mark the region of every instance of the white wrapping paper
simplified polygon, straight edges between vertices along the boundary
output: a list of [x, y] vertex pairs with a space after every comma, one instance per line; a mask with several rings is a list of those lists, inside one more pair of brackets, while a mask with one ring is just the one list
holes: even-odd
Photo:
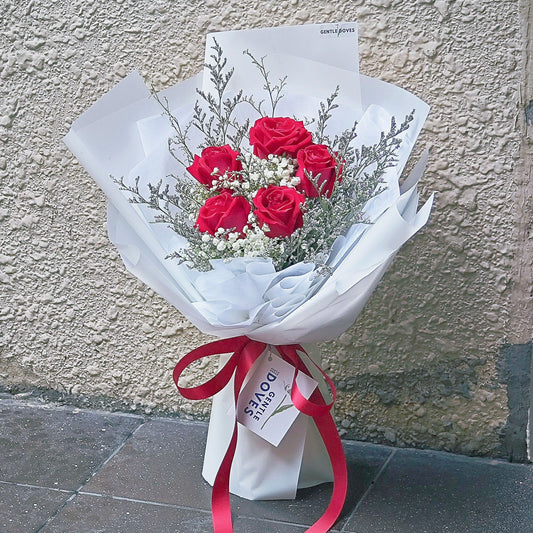
[[[299, 414], [288, 433], [276, 448], [243, 426], [239, 425], [237, 446], [230, 477], [230, 492], [239, 496], [253, 500], [282, 499], [295, 499], [297, 488], [303, 488], [334, 480], [327, 451], [314, 422], [310, 417]], [[232, 410], [227, 407], [233, 405], [233, 379], [215, 398], [214, 396], [205, 453], [202, 475], [212, 486], [232, 435], [233, 429]], [[327, 398], [328, 392], [322, 377], [316, 371], [311, 364], [307, 366], [315, 380], [319, 382], [322, 394]], [[321, 361], [320, 353], [314, 345], [306, 345], [305, 350], [318, 365]], [[273, 348], [269, 347], [261, 357], [267, 357], [270, 351], [277, 355]], [[222, 358], [221, 365], [225, 362], [227, 358]]]
[[[127, 269], [176, 307], [202, 332], [224, 338], [244, 335], [271, 345], [320, 342], [334, 339], [351, 326], [400, 247], [428, 222], [433, 196], [417, 212], [418, 196], [416, 185], [425, 170], [426, 153], [400, 189], [399, 179], [430, 108], [415, 96], [395, 86], [358, 74], [356, 24], [345, 23], [346, 32], [335, 39], [322, 31], [333, 25], [316, 25], [241, 32], [226, 32], [215, 36], [235, 69], [235, 86], [228, 87], [229, 94], [237, 89], [257, 90], [257, 80], [251, 75], [241, 51], [246, 48], [261, 56], [272, 50], [275, 60], [274, 74], [287, 74], [296, 81], [288, 84], [286, 98], [280, 102], [280, 115], [316, 115], [319, 103], [330, 95], [335, 85], [340, 84], [339, 107], [328, 127], [339, 132], [358, 120], [356, 147], [376, 143], [382, 131], [388, 131], [392, 115], [400, 122], [414, 109], [414, 120], [402, 137], [397, 163], [386, 171], [383, 191], [365, 205], [365, 215], [370, 224], [355, 224], [346, 235], [335, 242], [328, 263], [334, 272], [326, 279], [314, 275], [312, 264], [300, 263], [277, 273], [268, 259], [237, 258], [229, 262], [215, 261], [213, 271], [200, 273], [165, 257], [187, 242], [163, 224], [152, 224], [153, 213], [143, 206], [132, 204], [110, 176], [122, 177], [131, 185], [139, 175], [142, 183], [155, 182], [171, 173], [184, 173], [168, 152], [167, 141], [173, 131], [138, 73], [133, 72], [86, 111], [74, 123], [64, 141], [108, 197], [108, 235], [118, 249]], [[293, 498], [298, 486], [308, 486], [331, 479], [331, 470], [323, 445], [311, 420], [301, 414], [277, 449], [242, 427], [232, 471], [230, 491], [250, 499]], [[203, 475], [212, 483], [229, 437], [228, 404], [232, 403], [231, 384], [214, 399]], [[209, 89], [209, 80], [201, 74], [162, 92], [175, 116], [185, 123], [189, 119], [197, 96], [195, 88]]]

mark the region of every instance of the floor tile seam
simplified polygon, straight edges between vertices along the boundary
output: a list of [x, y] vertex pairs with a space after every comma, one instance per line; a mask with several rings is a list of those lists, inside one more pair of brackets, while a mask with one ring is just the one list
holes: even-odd
[[464, 462], [481, 465], [501, 468], [518, 469], [533, 469], [533, 462], [512, 462], [507, 459], [499, 457], [472, 456], [455, 453], [443, 450], [439, 450], [419, 448], [394, 448], [394, 450], [407, 457], [418, 456], [426, 458], [437, 458], [448, 462]]
[[123, 440], [113, 451], [77, 489], [73, 491], [69, 498], [66, 499], [47, 519], [34, 533], [38, 533], [44, 529], [50, 522], [62, 512], [69, 503], [73, 501], [87, 483], [113, 458], [136, 432], [139, 428], [143, 426], [146, 421], [145, 419], [141, 419], [141, 423], [123, 439]]
[[6, 484], [24, 486], [34, 488], [38, 488], [73, 493], [75, 494], [81, 491], [93, 477], [103, 469], [120, 451], [124, 446], [147, 421], [145, 418], [137, 417], [141, 419], [141, 423], [126, 435], [124, 438], [106, 459], [100, 463], [92, 473], [81, 484], [78, 488], [72, 489], [68, 489], [56, 487], [43, 486], [29, 483], [24, 483], [5, 480], [0, 480], [0, 484]]
[[121, 501], [125, 501], [133, 503], [137, 503], [150, 505], [180, 510], [195, 511], [207, 514], [211, 513], [211, 509], [206, 509], [181, 505], [174, 504], [170, 504], [163, 502], [159, 502], [155, 501], [132, 498], [110, 494], [99, 493], [86, 491], [79, 491], [76, 495], [87, 496], [105, 498]]
[[[23, 398], [19, 399], [9, 398], [0, 398], [0, 407], [3, 403], [8, 406], [20, 406], [30, 408], [40, 408], [44, 410], [56, 410], [86, 412], [104, 416], [110, 416], [124, 418], [131, 418], [144, 421], [168, 421], [182, 424], [205, 425], [208, 423], [203, 420], [177, 418], [172, 416], [146, 415], [124, 412], [126, 411], [110, 411], [94, 408], [78, 407], [74, 405], [64, 404], [44, 403], [30, 399]], [[533, 469], [533, 462], [523, 463], [514, 463], [498, 457], [486, 457], [470, 456], [452, 453], [443, 450], [439, 450], [415, 448], [397, 448], [400, 452], [407, 453], [435, 454], [442, 457], [448, 455], [451, 459], [456, 458], [476, 462], [487, 463], [493, 466], [505, 467], [518, 469], [522, 468]], [[392, 448], [386, 445], [348, 439], [343, 439], [342, 442], [348, 446], [355, 445], [367, 446], [371, 448]]]
[[[79, 491], [75, 495], [105, 498], [109, 498], [114, 500], [131, 502], [179, 510], [183, 510], [199, 512], [207, 515], [211, 515], [211, 509], [206, 509], [200, 508], [154, 501], [107, 494], [84, 491]], [[280, 520], [276, 520], [271, 518], [259, 517], [247, 514], [242, 514], [238, 513], [234, 515], [234, 519], [249, 519], [272, 523], [299, 527], [308, 528], [310, 524], [306, 524], [297, 522], [292, 522]]]
[[48, 411], [72, 411], [88, 413], [104, 416], [108, 416], [139, 419], [143, 420], [146, 419], [147, 415], [133, 413], [129, 413], [125, 411], [116, 411], [94, 408], [79, 407], [73, 404], [48, 402], [43, 402], [36, 400], [22, 398], [24, 399], [0, 398], [0, 406], [5, 405], [9, 407], [37, 408]]
[[111, 416], [121, 418], [131, 418], [145, 421], [159, 421], [179, 424], [207, 426], [209, 420], [190, 418], [182, 418], [171, 413], [166, 416], [159, 414], [143, 414], [129, 413], [125, 411], [111, 411], [103, 409], [94, 408], [78, 407], [72, 404], [55, 404], [52, 402], [42, 402], [25, 399], [0, 398], [0, 409], [4, 403], [7, 407], [16, 406], [20, 406], [26, 408], [38, 408], [47, 411], [57, 410], [60, 411], [72, 411], [88, 413], [103, 416]]
[[397, 450], [393, 449], [390, 454], [384, 462], [361, 497], [348, 517], [344, 525], [341, 529], [341, 533], [350, 533], [347, 527], [351, 520], [356, 514], [361, 506], [368, 496], [373, 490], [376, 484], [396, 454]]
[[53, 519], [61, 513], [61, 512], [68, 504], [70, 502], [76, 497], [77, 493], [73, 492], [70, 496], [69, 498], [68, 498], [60, 504], [56, 510], [51, 514], [41, 526], [34, 531], [34, 533], [38, 533], [42, 531]]
[[0, 480], [0, 485], [6, 485], [20, 487], [38, 489], [73, 494], [77, 492], [72, 489], [65, 489], [56, 487], [52, 487], [40, 485], [25, 483], [16, 482], [10, 481]]
[[95, 469], [81, 484], [75, 491], [77, 493], [81, 492], [86, 485], [120, 452], [127, 443], [136, 433], [139, 429], [145, 425], [147, 419], [142, 419], [141, 423], [135, 428], [126, 435], [123, 440], [119, 444], [106, 459], [99, 464]]
[[[0, 405], [29, 407], [33, 408], [37, 407], [46, 410], [74, 410], [80, 412], [87, 412], [105, 416], [139, 419], [145, 422], [149, 420], [172, 421], [177, 423], [206, 425], [208, 423], [203, 420], [177, 418], [173, 416], [150, 415], [146, 415], [131, 413], [124, 411], [110, 411], [103, 409], [80, 407], [69, 404], [61, 404], [50, 402], [42, 402], [30, 399], [24, 398], [17, 399], [13, 398], [4, 398], [0, 397]], [[513, 468], [533, 468], [533, 462], [521, 463], [514, 463], [499, 457], [493, 457], [471, 456], [453, 453], [442, 450], [415, 448], [396, 448], [402, 452], [409, 453], [436, 454], [440, 456], [450, 455], [452, 459], [455, 457], [466, 460], [477, 461], [494, 465]], [[389, 446], [370, 442], [360, 441], [356, 441], [349, 439], [343, 439], [342, 442], [348, 446], [357, 445], [380, 448], [392, 448]]]
[[242, 514], [233, 515], [234, 521], [237, 519], [243, 519], [252, 520], [260, 522], [265, 522], [273, 524], [299, 527], [308, 529], [311, 524], [306, 524], [295, 522], [291, 522], [282, 520], [278, 520], [271, 518], [253, 516]]

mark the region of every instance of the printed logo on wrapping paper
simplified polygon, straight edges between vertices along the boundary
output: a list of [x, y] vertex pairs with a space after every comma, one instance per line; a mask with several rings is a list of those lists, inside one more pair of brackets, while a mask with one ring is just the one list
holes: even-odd
[[[243, 388], [239, 396], [237, 404], [237, 421], [276, 447], [289, 430], [299, 413], [291, 400], [291, 389], [295, 368], [276, 355], [268, 352], [261, 360], [249, 380]], [[308, 399], [318, 385], [315, 380], [300, 372], [297, 378], [298, 387], [303, 396]]]
[[321, 37], [331, 37], [335, 38], [352, 35], [357, 33], [357, 26], [354, 24], [346, 24], [339, 23], [333, 24], [321, 25], [319, 31]]

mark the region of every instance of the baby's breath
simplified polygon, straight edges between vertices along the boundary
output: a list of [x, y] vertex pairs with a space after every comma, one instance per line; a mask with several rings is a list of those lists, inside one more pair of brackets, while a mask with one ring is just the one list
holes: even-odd
[[[297, 160], [283, 155], [270, 155], [265, 159], [255, 156], [249, 147], [242, 146], [250, 126], [249, 120], [239, 124], [234, 115], [235, 109], [242, 105], [250, 105], [263, 116], [263, 101], [258, 102], [241, 91], [232, 98], [224, 98], [224, 91], [233, 74], [233, 69], [229, 68], [219, 45], [215, 40], [210, 63], [206, 65], [215, 90], [215, 95], [198, 91], [200, 99], [196, 102], [192, 120], [183, 127], [171, 113], [167, 103], [155, 95], [176, 134], [168, 142], [171, 155], [185, 168], [191, 164], [195, 153], [208, 146], [221, 146], [228, 144], [241, 152], [238, 158], [242, 165], [242, 170], [221, 172], [217, 167], [213, 169], [211, 183], [207, 187], [192, 179], [188, 173], [167, 176], [172, 185], [159, 182], [141, 187], [139, 177], [133, 186], [125, 184], [123, 178], [115, 179], [120, 188], [130, 193], [132, 202], [147, 205], [155, 211], [154, 222], [165, 223], [174, 231], [187, 239], [189, 245], [172, 253], [170, 257], [202, 271], [212, 269], [210, 260], [237, 257], [252, 257], [271, 258], [277, 271], [300, 261], [314, 262], [319, 272], [327, 272], [326, 261], [333, 242], [356, 222], [363, 222], [362, 207], [381, 190], [382, 179], [386, 169], [396, 163], [402, 134], [413, 119], [412, 112], [399, 127], [393, 117], [389, 132], [382, 132], [379, 142], [356, 150], [352, 144], [356, 136], [356, 125], [330, 139], [326, 134], [326, 125], [335, 109], [339, 88], [319, 106], [313, 143], [327, 145], [337, 162], [336, 171], [337, 178], [330, 197], [307, 198], [301, 207], [304, 213], [302, 227], [297, 229], [288, 237], [268, 238], [269, 226], [259, 224], [253, 210], [253, 199], [258, 190], [273, 185], [298, 189], [301, 179], [296, 175], [298, 168]], [[216, 195], [229, 190], [233, 196], [243, 196], [250, 204], [251, 210], [247, 223], [242, 230], [219, 228], [214, 235], [200, 232], [196, 226], [199, 211], [209, 197]], [[264, 88], [274, 110], [282, 95], [285, 79], [280, 80], [276, 86], [269, 81], [264, 59], [256, 60], [247, 50], [246, 52], [265, 80]], [[197, 129], [202, 135], [205, 141], [193, 151], [188, 145], [190, 129]], [[320, 193], [320, 174], [313, 175], [306, 171], [305, 176]]]

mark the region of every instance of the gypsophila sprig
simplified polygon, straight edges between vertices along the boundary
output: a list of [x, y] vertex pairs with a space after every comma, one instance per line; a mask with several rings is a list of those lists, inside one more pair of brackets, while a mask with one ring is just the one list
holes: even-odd
[[[410, 113], [398, 127], [393, 117], [389, 132], [382, 132], [379, 141], [372, 145], [354, 148], [357, 123], [331, 139], [327, 133], [327, 124], [338, 106], [339, 87], [318, 107], [316, 119], [307, 120], [275, 116], [276, 107], [283, 95], [286, 77], [273, 84], [270, 80], [264, 57], [257, 60], [248, 50], [244, 51], [263, 77], [265, 91], [272, 110], [270, 115], [264, 114], [264, 99], [258, 100], [256, 95], [245, 95], [242, 90], [233, 95], [226, 93], [235, 70], [229, 67], [219, 44], [215, 41], [207, 68], [215, 94], [199, 90], [191, 121], [183, 125], [173, 116], [166, 101], [156, 97], [175, 134], [169, 141], [169, 150], [184, 170], [182, 174], [172, 174], [141, 191], [138, 179], [133, 186], [127, 185], [123, 178], [116, 179], [120, 187], [130, 193], [132, 202], [146, 205], [155, 211], [154, 222], [163, 223], [187, 240], [187, 246], [172, 253], [170, 257], [202, 271], [209, 270], [211, 260], [238, 257], [270, 258], [278, 271], [299, 261], [314, 262], [320, 274], [327, 273], [326, 263], [333, 243], [355, 223], [363, 222], [363, 206], [379, 192], [386, 169], [396, 163], [401, 137], [414, 117]], [[251, 127], [248, 119], [241, 123], [234, 117], [239, 106], [250, 106], [260, 116]], [[189, 136], [194, 129], [204, 140], [195, 148], [189, 147]], [[314, 132], [307, 129], [311, 122], [315, 125]]]

